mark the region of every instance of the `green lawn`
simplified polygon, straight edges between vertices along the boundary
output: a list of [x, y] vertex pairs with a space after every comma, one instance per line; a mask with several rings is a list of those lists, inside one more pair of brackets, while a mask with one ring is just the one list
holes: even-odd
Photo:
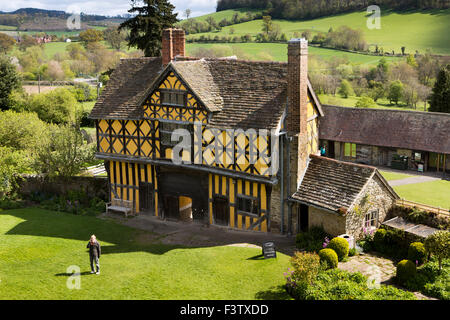
[[[397, 13], [387, 9], [381, 11], [381, 29], [375, 29], [371, 30], [367, 28], [367, 14], [365, 10], [357, 12], [341, 14], [333, 16], [301, 21], [273, 20], [280, 25], [282, 30], [288, 37], [292, 37], [295, 31], [300, 32], [309, 29], [313, 31], [313, 34], [318, 31], [327, 32], [331, 26], [335, 29], [342, 25], [346, 25], [353, 28], [362, 30], [369, 45], [374, 46], [376, 43], [386, 51], [390, 51], [394, 50], [398, 53], [403, 45], [406, 47], [406, 51], [413, 53], [417, 50], [424, 52], [430, 48], [434, 53], [443, 54], [450, 54], [450, 34], [448, 31], [450, 27], [450, 9], [444, 10], [432, 10], [412, 11], [401, 13]], [[239, 36], [247, 34], [255, 35], [261, 32], [262, 26], [262, 20], [255, 20], [222, 28], [221, 32], [214, 32], [208, 34], [223, 36]], [[193, 34], [188, 36], [196, 38], [203, 34]], [[230, 34], [230, 28], [234, 28], [234, 33]]]
[[399, 173], [392, 172], [380, 171], [380, 172], [384, 178], [388, 181], [404, 179], [406, 178], [413, 177], [412, 175], [403, 174]]
[[[283, 273], [288, 266], [289, 257], [279, 253], [277, 258], [265, 260], [257, 258], [261, 249], [225, 246], [198, 248], [164, 245], [151, 240], [151, 234], [93, 217], [81, 216], [30, 208], [0, 212], [0, 299], [247, 299], [288, 298], [279, 287], [284, 284]], [[94, 232], [102, 245], [101, 268], [101, 275], [91, 275], [86, 247], [89, 238]], [[68, 279], [67, 268], [73, 265], [81, 266], [81, 290], [69, 290], [66, 285]]]
[[[204, 22], [207, 18], [211, 16], [215, 19], [217, 23], [221, 21], [223, 19], [231, 20], [234, 14], [237, 13], [241, 16], [247, 13], [247, 12], [251, 12], [254, 14], [260, 12], [262, 10], [245, 8], [239, 9], [240, 8], [236, 9], [225, 10], [204, 15], [198, 17], [192, 18], [191, 19]], [[184, 13], [180, 15], [179, 14], [179, 18], [183, 18], [183, 23], [186, 17], [185, 17]]]
[[[344, 98], [336, 94], [335, 96], [331, 95], [323, 94], [319, 94], [318, 97], [322, 104], [326, 104], [347, 107], [355, 107], [356, 104], [360, 97], [354, 96], [349, 96], [348, 98]], [[408, 110], [424, 111], [424, 107], [423, 102], [420, 102], [417, 107], [417, 109], [414, 109], [411, 107], [401, 103], [397, 106], [394, 104], [391, 105], [389, 101], [385, 98], [377, 100], [376, 104], [373, 108], [385, 109]]]
[[4, 25], [0, 25], [0, 32], [3, 31], [13, 31], [17, 30], [17, 27], [13, 26]]
[[450, 181], [440, 180], [436, 181], [420, 183], [397, 186], [393, 187], [393, 188], [398, 194], [401, 198], [412, 201], [446, 209], [450, 209]]
[[[187, 55], [191, 54], [195, 49], [200, 47], [205, 48], [209, 48], [216, 46], [227, 47], [231, 54], [233, 54], [233, 48], [237, 48], [238, 52], [243, 52], [249, 55], [256, 60], [261, 60], [261, 54], [268, 54], [275, 61], [287, 61], [287, 44], [283, 43], [202, 43], [187, 43], [186, 47]], [[318, 56], [324, 59], [329, 60], [335, 59], [337, 57], [342, 58], [346, 58], [352, 63], [364, 65], [376, 65], [382, 57], [346, 52], [337, 50], [315, 47], [309, 47], [309, 54], [312, 56]], [[389, 62], [396, 61], [402, 59], [397, 57], [385, 57]]]

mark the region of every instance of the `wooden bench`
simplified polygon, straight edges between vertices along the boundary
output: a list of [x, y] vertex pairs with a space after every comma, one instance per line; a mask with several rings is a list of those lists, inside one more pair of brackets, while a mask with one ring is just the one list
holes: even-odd
[[134, 210], [133, 201], [119, 199], [117, 198], [113, 198], [110, 203], [106, 203], [106, 212], [110, 211], [114, 211], [123, 212], [127, 218], [128, 214], [129, 213], [134, 214]]

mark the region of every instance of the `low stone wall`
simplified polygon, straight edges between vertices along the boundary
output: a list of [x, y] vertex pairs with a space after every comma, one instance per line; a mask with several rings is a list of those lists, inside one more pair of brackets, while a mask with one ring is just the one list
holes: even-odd
[[67, 178], [57, 178], [51, 179], [40, 176], [24, 176], [23, 179], [19, 183], [19, 194], [26, 197], [36, 192], [48, 193], [58, 195], [64, 195], [71, 191], [82, 191], [91, 197], [97, 197], [105, 201], [109, 201], [109, 189], [107, 177], [82, 177], [78, 176]]

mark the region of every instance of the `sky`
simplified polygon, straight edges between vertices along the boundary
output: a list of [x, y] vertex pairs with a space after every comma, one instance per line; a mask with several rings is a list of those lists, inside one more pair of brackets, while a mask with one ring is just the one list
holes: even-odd
[[[85, 13], [114, 16], [120, 14], [126, 14], [131, 5], [131, 0], [15, 0], [11, 1], [5, 0], [0, 0], [0, 11], [8, 12], [16, 10], [20, 8], [37, 8], [51, 10], [59, 10], [71, 13], [80, 11]], [[184, 12], [188, 7], [192, 11], [191, 16], [193, 17], [215, 12], [217, 0], [168, 0], [176, 7], [175, 12], [179, 13], [177, 18], [184, 19], [185, 17]]]

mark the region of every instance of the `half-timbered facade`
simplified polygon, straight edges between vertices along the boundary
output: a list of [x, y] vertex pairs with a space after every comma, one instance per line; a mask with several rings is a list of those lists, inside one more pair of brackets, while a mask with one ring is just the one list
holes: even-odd
[[[278, 216], [288, 196], [284, 191], [280, 196], [280, 190], [289, 190], [287, 178], [294, 186], [305, 169], [309, 154], [317, 154], [319, 145], [318, 124], [323, 112], [307, 78], [307, 48], [305, 40], [294, 40], [289, 43], [291, 57], [288, 63], [244, 61], [231, 58], [213, 59], [197, 59], [184, 57], [184, 32], [177, 29], [166, 29], [163, 34], [163, 58], [122, 59], [91, 113], [91, 118], [95, 119], [97, 131], [97, 158], [104, 159], [108, 175], [111, 197], [133, 201], [135, 211], [140, 214], [149, 214], [165, 219], [193, 221], [239, 229], [259, 231], [276, 231], [281, 230]], [[291, 146], [299, 149], [286, 158], [286, 150], [279, 149], [285, 142], [288, 130], [293, 139]], [[293, 177], [279, 172], [285, 167], [300, 168]], [[177, 147], [182, 140], [185, 148]]]

